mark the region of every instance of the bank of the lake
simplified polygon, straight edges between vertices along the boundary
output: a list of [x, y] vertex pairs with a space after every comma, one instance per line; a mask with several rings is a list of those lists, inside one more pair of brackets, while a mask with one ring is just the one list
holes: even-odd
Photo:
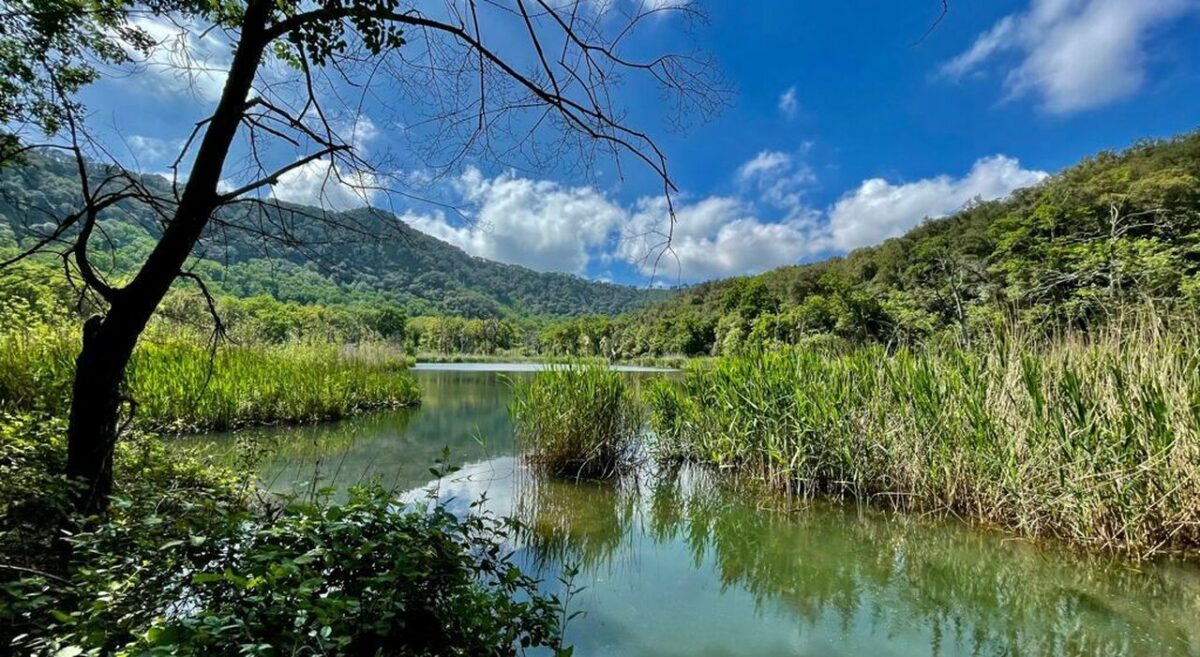
[[[343, 418], [365, 411], [419, 404], [420, 390], [408, 371], [409, 359], [399, 348], [385, 344], [348, 344], [308, 342], [277, 344], [223, 342], [214, 348], [202, 340], [177, 336], [158, 330], [143, 340], [134, 354], [126, 373], [128, 396], [137, 404], [133, 420], [142, 429], [166, 433], [223, 430], [263, 424], [319, 422]], [[0, 412], [35, 412], [66, 416], [80, 340], [78, 327], [41, 324], [20, 330], [12, 329], [0, 334], [5, 349], [0, 350]]]
[[[424, 503], [429, 489], [458, 514], [479, 512], [470, 505], [486, 495], [486, 511], [516, 517], [530, 529], [510, 542], [522, 567], [544, 574], [543, 592], [563, 593], [554, 576], [568, 563], [581, 567], [571, 608], [585, 613], [568, 624], [566, 639], [580, 655], [772, 655], [776, 654], [958, 656], [985, 654], [1092, 655], [1192, 657], [1200, 653], [1200, 565], [1183, 560], [1159, 559], [1137, 563], [1118, 556], [1076, 551], [1053, 541], [1014, 540], [1012, 534], [982, 530], [946, 516], [891, 513], [868, 506], [810, 501], [735, 486], [706, 467], [647, 470], [601, 483], [540, 477], [519, 460], [508, 410], [512, 381], [532, 373], [418, 368], [413, 372], [425, 394], [421, 407], [371, 414], [331, 424], [196, 437], [186, 443], [214, 454], [233, 452], [237, 441], [255, 440], [274, 446], [262, 464], [263, 477], [276, 491], [305, 491], [325, 485], [340, 490], [372, 478], [407, 492], [407, 500]], [[428, 471], [447, 445], [457, 471], [431, 481]], [[632, 373], [643, 390], [663, 374]]]

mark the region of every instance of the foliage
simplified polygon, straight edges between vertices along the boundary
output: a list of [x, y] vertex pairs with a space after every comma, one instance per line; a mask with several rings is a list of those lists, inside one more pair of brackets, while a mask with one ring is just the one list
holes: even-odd
[[947, 217], [929, 220], [898, 238], [819, 263], [779, 268], [764, 274], [701, 284], [648, 308], [616, 318], [583, 318], [559, 322], [542, 332], [547, 353], [597, 355], [622, 360], [640, 356], [683, 355], [730, 355], [782, 345], [803, 345], [814, 339], [893, 345], [950, 339], [971, 341], [1002, 316], [1015, 316], [1026, 329], [1052, 332], [1064, 328], [1096, 328], [1126, 307], [1151, 301], [1167, 307], [1193, 307], [1200, 302], [1200, 132], [1173, 139], [1141, 142], [1121, 153], [1104, 152], [1005, 200], [977, 203]]
[[[406, 371], [408, 360], [396, 344], [380, 341], [385, 335], [402, 339], [406, 319], [393, 305], [357, 311], [296, 306], [265, 298], [223, 300], [221, 312], [231, 339], [213, 351], [205, 324], [212, 324], [202, 299], [180, 290], [167, 300], [165, 313], [155, 320], [131, 361], [126, 382], [128, 396], [137, 404], [135, 418], [141, 428], [171, 431], [232, 428], [252, 424], [311, 421], [340, 418], [360, 410], [407, 405], [418, 402], [418, 387]], [[79, 330], [69, 290], [58, 287], [47, 263], [26, 261], [0, 272], [0, 410], [34, 410], [61, 415], [66, 414], [79, 346]]]
[[[118, 444], [119, 492], [107, 518], [82, 530], [56, 536], [70, 507], [60, 477], [50, 474], [63, 456], [63, 428], [57, 421], [11, 417], [0, 420], [0, 465], [6, 475], [0, 485], [3, 532], [0, 537], [0, 641], [31, 654], [145, 654], [514, 655], [520, 646], [559, 646], [561, 604], [537, 591], [537, 583], [512, 564], [504, 543], [513, 526], [478, 511], [460, 519], [439, 506], [428, 510], [398, 509], [392, 495], [375, 485], [356, 489], [345, 504], [294, 499], [266, 506], [249, 503], [247, 483], [145, 435]], [[29, 505], [57, 510], [55, 518], [28, 513]], [[71, 548], [48, 557], [45, 547], [56, 544]], [[28, 542], [38, 531], [46, 542]]]
[[972, 349], [950, 346], [917, 350], [903, 348], [890, 355], [877, 345], [839, 353], [793, 349], [720, 359], [709, 367], [691, 367], [683, 383], [650, 394], [651, 416], [663, 455], [749, 471], [787, 490], [873, 500], [901, 507], [945, 511], [1002, 525], [1021, 533], [1060, 537], [1083, 544], [1147, 555], [1163, 550], [1189, 550], [1200, 546], [1200, 332], [1194, 315], [1172, 321], [1145, 317], [1092, 335], [1042, 339], [1011, 331]]
[[629, 456], [633, 443], [640, 433], [642, 425], [640, 405], [624, 376], [600, 362], [579, 360], [549, 366], [528, 379], [515, 385], [511, 411], [518, 441], [538, 468], [560, 475], [584, 478], [604, 478], [616, 474]]

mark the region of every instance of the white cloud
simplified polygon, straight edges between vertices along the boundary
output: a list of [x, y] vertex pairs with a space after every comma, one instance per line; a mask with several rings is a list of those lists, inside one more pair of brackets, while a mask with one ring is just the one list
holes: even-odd
[[987, 62], [1005, 52], [1016, 52], [1020, 61], [1008, 71], [1003, 84], [1011, 97], [1040, 94], [1045, 108], [1052, 113], [1065, 114], [1088, 109], [1127, 97], [1142, 87], [1146, 76], [1147, 57], [1145, 46], [1154, 29], [1200, 6], [1198, 0], [1033, 0], [1027, 11], [1005, 17], [976, 39], [971, 48], [943, 65], [942, 72], [951, 77], [961, 77], [978, 70]]
[[780, 112], [788, 118], [793, 118], [798, 114], [799, 108], [799, 103], [797, 97], [797, 90], [793, 85], [782, 93], [778, 101], [777, 106]]
[[274, 198], [284, 201], [314, 206], [333, 211], [344, 211], [369, 205], [377, 199], [379, 182], [374, 175], [362, 172], [343, 171], [334, 163], [327, 159], [318, 159], [292, 170], [281, 176], [278, 182], [271, 187], [271, 193]]
[[690, 4], [690, 0], [640, 0], [645, 11], [650, 11], [654, 10], [678, 8], [684, 7]]
[[[894, 183], [880, 178], [867, 180], [825, 210], [804, 202], [804, 188], [813, 181], [810, 169], [794, 155], [766, 150], [745, 163], [734, 173], [740, 190], [734, 195], [676, 199], [676, 223], [672, 229], [665, 198], [643, 197], [631, 207], [623, 206], [592, 187], [571, 187], [548, 181], [526, 179], [507, 172], [491, 179], [471, 168], [454, 181], [454, 189], [471, 221], [455, 221], [440, 213], [426, 214], [408, 213], [403, 219], [418, 229], [456, 245], [474, 255], [546, 271], [585, 273], [593, 262], [627, 262], [644, 275], [654, 275], [657, 281], [693, 281], [757, 272], [833, 252], [841, 252], [901, 234], [924, 219], [949, 214], [973, 200], [1005, 197], [1017, 188], [1038, 183], [1047, 174], [1022, 168], [1017, 160], [1000, 155], [980, 159], [962, 178], [943, 175], [907, 183]], [[670, 230], [670, 250], [663, 251]]]
[[478, 169], [470, 168], [456, 180], [456, 190], [468, 205], [472, 216], [469, 223], [452, 223], [443, 214], [423, 215], [410, 214], [403, 218], [414, 227], [458, 246], [471, 254], [503, 262], [524, 265], [537, 270], [584, 273], [595, 252], [612, 239], [615, 230], [627, 220], [627, 212], [592, 187], [567, 187], [554, 182], [529, 180], [507, 173], [494, 178], [485, 178]]
[[890, 237], [898, 236], [927, 218], [943, 216], [957, 210], [976, 198], [988, 200], [1004, 197], [1016, 189], [1036, 184], [1047, 176], [1044, 172], [1023, 169], [1016, 159], [998, 155], [977, 160], [967, 175], [957, 179], [944, 175], [904, 184], [893, 184], [881, 178], [869, 179], [837, 201], [828, 212], [827, 243], [830, 248], [843, 251], [879, 242]]
[[[619, 256], [635, 264], [640, 272], [692, 281], [757, 272], [828, 253], [840, 253], [900, 235], [923, 220], [952, 213], [977, 198], [987, 200], [1005, 197], [1018, 188], [1033, 185], [1045, 178], [1044, 172], [1023, 169], [1017, 160], [1000, 155], [979, 159], [965, 176], [957, 178], [944, 175], [899, 185], [880, 178], [867, 180], [824, 211], [806, 205], [796, 194], [779, 204], [776, 185], [752, 188], [757, 195], [752, 201], [714, 196], [678, 208], [669, 251], [664, 252], [664, 241], [670, 224], [663, 199], [643, 199], [631, 219], [629, 231], [635, 238], [622, 242]], [[777, 181], [798, 175], [791, 171], [791, 157], [785, 165], [761, 154], [742, 167], [769, 172], [768, 179]], [[775, 220], [762, 216], [755, 204], [782, 208], [783, 216]]]
[[126, 44], [126, 50], [135, 63], [145, 68], [146, 75], [131, 75], [127, 79], [142, 86], [145, 91], [159, 95], [189, 95], [210, 103], [218, 99], [223, 89], [230, 61], [230, 45], [216, 35], [221, 33], [216, 30], [207, 31], [197, 25], [187, 22], [173, 23], [165, 17], [140, 16], [131, 20], [130, 24], [146, 33], [154, 43], [148, 55], [144, 55]]
[[141, 164], [151, 166], [163, 163], [168, 160], [173, 160], [178, 154], [184, 143], [182, 140], [164, 139], [140, 135], [132, 135], [124, 138], [128, 148]]
[[672, 232], [669, 250], [664, 250], [669, 223], [665, 199], [641, 199], [628, 228], [629, 237], [621, 242], [618, 255], [636, 266], [641, 273], [664, 279], [678, 278], [685, 281], [696, 281], [739, 274], [752, 273], [795, 262], [813, 251], [814, 239], [812, 217], [796, 217], [776, 222], [763, 221], [756, 216], [751, 204], [730, 197], [709, 197], [676, 209], [677, 222]]
[[792, 159], [788, 154], [777, 151], [763, 151], [739, 167], [737, 174], [739, 181], [745, 182], [759, 176], [776, 172], [791, 165]]

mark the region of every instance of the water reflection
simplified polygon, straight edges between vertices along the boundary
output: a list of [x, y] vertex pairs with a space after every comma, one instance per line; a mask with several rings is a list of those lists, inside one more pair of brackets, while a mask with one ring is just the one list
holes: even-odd
[[[282, 488], [316, 479], [341, 487], [375, 476], [420, 498], [431, 467], [447, 444], [463, 470], [434, 483], [440, 496], [451, 508], [467, 514], [470, 503], [487, 494], [489, 511], [519, 517], [529, 528], [514, 547], [525, 566], [545, 572], [548, 589], [558, 589], [553, 576], [566, 562], [582, 568], [576, 584], [585, 587], [572, 606], [587, 613], [570, 624], [568, 635], [579, 656], [717, 655], [1110, 657], [1200, 656], [1200, 567], [1168, 561], [1140, 566], [1019, 541], [954, 522], [885, 514], [852, 506], [816, 505], [787, 510], [785, 500], [729, 487], [703, 471], [657, 472], [601, 484], [535, 478], [514, 459], [506, 377], [492, 372], [418, 372], [424, 395], [423, 408], [308, 429], [278, 429], [264, 433], [278, 448], [265, 461], [264, 476]], [[214, 448], [230, 448], [230, 437], [206, 438]]]
[[[585, 654], [719, 654], [1110, 656], [1195, 655], [1200, 651], [1200, 576], [1194, 567], [1167, 562], [1136, 569], [1125, 562], [1008, 540], [1002, 535], [970, 530], [957, 523], [896, 516], [852, 507], [811, 505], [800, 511], [761, 506], [780, 500], [730, 489], [697, 472], [664, 473], [648, 479], [591, 486], [539, 481], [520, 469], [515, 512], [533, 532], [528, 541], [531, 561], [542, 566], [580, 563], [587, 592], [578, 604], [600, 614], [571, 628], [571, 638]], [[653, 618], [655, 630], [637, 631]]]

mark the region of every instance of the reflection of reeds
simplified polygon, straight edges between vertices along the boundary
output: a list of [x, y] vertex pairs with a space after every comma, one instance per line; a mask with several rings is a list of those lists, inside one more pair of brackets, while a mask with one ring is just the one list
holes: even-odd
[[631, 476], [598, 481], [564, 481], [518, 467], [514, 516], [523, 527], [521, 538], [533, 551], [539, 566], [573, 565], [586, 572], [594, 572], [608, 566], [622, 547], [627, 547], [638, 499], [636, 482]]
[[891, 514], [862, 507], [809, 503], [801, 510], [771, 508], [790, 501], [766, 495], [758, 497], [684, 467], [681, 477], [659, 478], [640, 500], [638, 513], [649, 518], [645, 531], [655, 543], [681, 542], [687, 545], [698, 568], [713, 567], [724, 587], [738, 587], [752, 594], [761, 606], [778, 605], [810, 626], [832, 620], [843, 627], [862, 626], [853, 621], [868, 618], [871, 631], [891, 637], [904, 632], [930, 636], [932, 654], [1172, 656], [1193, 656], [1200, 639], [1200, 574], [1192, 567], [1163, 563], [1134, 568], [1115, 557], [1071, 553], [1059, 548], [1004, 540], [996, 533], [974, 531], [954, 521]]
[[998, 340], [983, 350], [940, 349], [886, 354], [881, 347], [834, 355], [796, 351], [727, 359], [690, 371], [681, 385], [660, 384], [650, 391], [651, 418], [665, 453], [750, 472], [782, 488], [800, 492], [873, 499], [905, 507], [944, 510], [989, 521], [1023, 533], [1062, 537], [1079, 543], [1149, 555], [1160, 550], [1200, 548], [1200, 331], [1190, 322], [1164, 331], [1156, 324], [1044, 344], [1014, 339]]
[[602, 478], [615, 475], [627, 458], [642, 427], [640, 406], [625, 376], [600, 362], [579, 361], [571, 363], [550, 366], [514, 386], [512, 413], [518, 442], [532, 464], [544, 472], [573, 477]]

